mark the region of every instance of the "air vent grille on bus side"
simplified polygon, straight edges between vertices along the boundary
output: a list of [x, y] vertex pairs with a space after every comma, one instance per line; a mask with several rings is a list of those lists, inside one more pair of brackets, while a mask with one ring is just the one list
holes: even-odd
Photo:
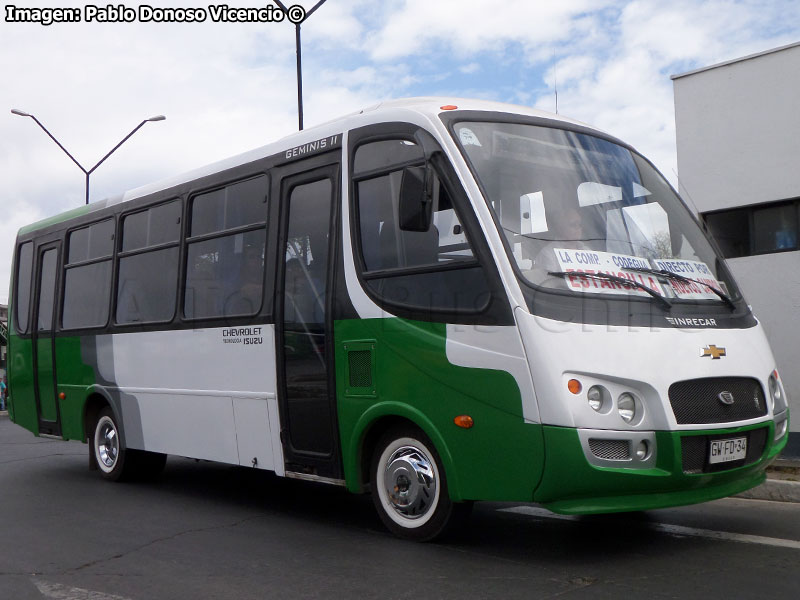
[[349, 377], [348, 384], [350, 388], [366, 388], [372, 386], [372, 354], [371, 350], [356, 350], [348, 352]]

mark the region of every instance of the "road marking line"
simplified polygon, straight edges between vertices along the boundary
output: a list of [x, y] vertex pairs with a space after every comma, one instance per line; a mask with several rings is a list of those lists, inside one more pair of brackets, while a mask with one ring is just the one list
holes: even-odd
[[80, 588], [69, 587], [65, 585], [38, 580], [31, 580], [43, 596], [52, 600], [131, 600], [126, 597], [98, 592]]
[[[677, 525], [673, 525], [662, 523], [646, 523], [647, 527], [653, 530], [662, 532], [670, 535], [696, 537], [763, 545], [795, 549], [800, 549], [800, 541], [728, 532], [694, 528]], [[517, 506], [509, 508], [497, 509], [500, 511], [526, 515], [536, 517], [559, 520], [576, 521], [578, 517], [570, 515], [562, 515], [553, 513], [543, 508], [528, 506]]]

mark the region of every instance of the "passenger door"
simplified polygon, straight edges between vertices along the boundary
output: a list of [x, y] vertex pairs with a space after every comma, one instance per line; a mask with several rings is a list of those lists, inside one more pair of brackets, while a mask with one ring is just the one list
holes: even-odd
[[34, 383], [40, 434], [61, 435], [60, 417], [56, 386], [55, 341], [54, 335], [57, 300], [57, 285], [60, 260], [60, 244], [56, 242], [39, 247], [37, 261], [37, 293], [33, 326], [33, 355]]
[[315, 478], [336, 480], [341, 478], [333, 361], [333, 336], [331, 312], [338, 198], [340, 183], [339, 153], [329, 154], [297, 162], [282, 169], [277, 181], [281, 202], [281, 245], [278, 255], [278, 281], [276, 303], [276, 337], [283, 450], [287, 473], [298, 473]]

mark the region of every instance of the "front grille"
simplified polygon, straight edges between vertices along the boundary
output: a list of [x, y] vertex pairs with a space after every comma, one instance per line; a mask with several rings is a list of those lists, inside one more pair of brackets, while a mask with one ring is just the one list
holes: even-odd
[[626, 440], [600, 439], [594, 438], [589, 438], [589, 447], [593, 454], [599, 458], [607, 460], [614, 460], [621, 461], [630, 459], [630, 443]]
[[[689, 435], [682, 437], [681, 442], [682, 462], [683, 472], [688, 474], [711, 473], [735, 468], [754, 463], [760, 459], [765, 449], [769, 428], [764, 427], [737, 434]], [[747, 436], [747, 450], [745, 459], [723, 463], [709, 464], [710, 440], [729, 439]]]
[[[760, 417], [767, 414], [767, 407], [762, 387], [756, 379], [741, 377], [720, 377], [688, 380], [674, 383], [669, 388], [669, 398], [677, 423], [684, 424], [728, 423]], [[727, 404], [720, 399], [721, 396], [733, 403]]]

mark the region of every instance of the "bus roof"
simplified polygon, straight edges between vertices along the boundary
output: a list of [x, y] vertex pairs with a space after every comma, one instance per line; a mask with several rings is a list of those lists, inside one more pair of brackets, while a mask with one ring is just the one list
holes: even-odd
[[263, 146], [184, 173], [169, 177], [45, 219], [22, 228], [19, 233], [27, 233], [84, 214], [141, 197], [276, 154], [284, 150], [356, 127], [382, 121], [394, 121], [416, 115], [433, 122], [437, 121], [445, 106], [454, 106], [461, 110], [510, 113], [554, 120], [591, 128], [584, 123], [552, 113], [524, 106], [492, 101], [447, 97], [417, 97], [384, 101], [289, 135]]

